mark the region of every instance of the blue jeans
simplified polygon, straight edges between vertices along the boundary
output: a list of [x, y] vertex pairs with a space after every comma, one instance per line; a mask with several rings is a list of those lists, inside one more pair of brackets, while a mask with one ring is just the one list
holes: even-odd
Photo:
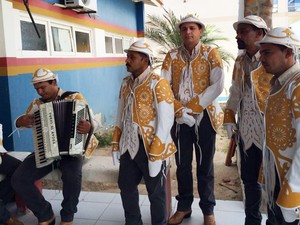
[[[184, 124], [180, 125], [179, 130], [176, 134], [175, 130], [177, 125], [176, 122], [172, 129], [172, 136], [177, 148], [177, 152], [175, 154], [176, 164], [177, 168], [176, 173], [178, 185], [178, 194], [175, 198], [178, 200], [177, 211], [186, 211], [190, 210], [194, 198], [193, 193], [193, 174], [192, 169], [193, 153], [194, 147], [195, 150], [197, 166], [196, 170], [198, 189], [200, 200], [199, 205], [204, 215], [212, 215], [214, 212], [214, 207], [216, 203], [214, 193], [214, 170], [213, 159], [215, 151], [215, 147], [216, 133], [211, 124], [208, 114], [205, 109], [204, 115], [198, 129], [198, 140], [195, 130], [195, 126], [191, 127]], [[179, 142], [180, 146], [177, 146]]]
[[243, 144], [239, 142], [239, 146], [241, 162], [240, 169], [241, 167], [241, 178], [244, 186], [245, 198], [245, 214], [246, 216], [245, 221], [245, 225], [261, 225], [262, 217], [260, 210], [262, 197], [262, 191], [261, 186], [258, 182], [259, 173], [261, 165], [262, 159], [262, 150], [257, 147], [258, 146], [253, 145], [248, 149], [244, 153]]
[[159, 174], [155, 177], [150, 177], [149, 174], [148, 163], [148, 159], [142, 141], [140, 141], [140, 147], [137, 154], [132, 160], [128, 152], [128, 151], [120, 157], [120, 163], [118, 183], [121, 193], [122, 202], [125, 213], [125, 217], [126, 225], [143, 225], [142, 221], [139, 204], [139, 199], [138, 186], [142, 178], [144, 179], [147, 190], [150, 203], [151, 221], [152, 225], [167, 225], [166, 216], [166, 202], [165, 179], [163, 176], [164, 164]]
[[15, 190], [25, 203], [38, 219], [39, 222], [43, 222], [49, 220], [54, 214], [50, 203], [46, 201], [39, 189], [35, 186], [34, 182], [42, 178], [52, 171], [55, 168], [61, 169], [63, 186], [62, 194], [63, 194], [62, 208], [60, 212], [61, 220], [67, 222], [73, 221], [74, 214], [77, 212], [77, 207], [79, 195], [81, 191], [82, 169], [83, 157], [78, 157], [64, 156], [59, 160], [47, 166], [40, 168], [36, 168], [34, 152], [32, 153], [22, 163], [15, 172], [12, 178], [12, 184]]

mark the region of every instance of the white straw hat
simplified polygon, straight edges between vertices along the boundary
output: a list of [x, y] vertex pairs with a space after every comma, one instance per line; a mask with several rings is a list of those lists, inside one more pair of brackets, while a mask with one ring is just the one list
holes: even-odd
[[300, 48], [300, 39], [291, 28], [287, 27], [277, 27], [269, 31], [261, 41], [256, 42], [256, 44], [260, 46], [261, 44], [268, 43], [276, 44], [285, 46], [289, 48]]
[[180, 30], [180, 26], [184, 23], [195, 23], [199, 25], [200, 25], [203, 30], [205, 29], [205, 27], [204, 23], [201, 22], [198, 18], [191, 14], [188, 15], [181, 19], [182, 20], [178, 23], [176, 25], [177, 30]]
[[249, 24], [253, 25], [258, 28], [263, 29], [264, 29], [266, 33], [270, 30], [269, 29], [266, 23], [261, 17], [254, 15], [249, 15], [238, 21], [233, 24], [234, 29], [237, 30], [239, 24]]
[[44, 68], [40, 68], [38, 69], [33, 73], [32, 78], [32, 84], [56, 79], [58, 82], [58, 75], [53, 73], [51, 70]]
[[124, 50], [125, 53], [128, 53], [128, 51], [132, 51], [139, 52], [145, 54], [149, 57], [150, 63], [151, 64], [152, 64], [154, 56], [154, 55], [149, 43], [148, 43], [144, 40], [140, 40], [135, 42], [129, 47], [130, 48]]

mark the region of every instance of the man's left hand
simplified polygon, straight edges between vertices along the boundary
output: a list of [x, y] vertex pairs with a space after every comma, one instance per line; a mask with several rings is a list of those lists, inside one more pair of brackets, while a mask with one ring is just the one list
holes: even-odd
[[78, 124], [77, 127], [77, 131], [82, 134], [85, 134], [89, 132], [91, 128], [91, 123], [88, 121], [84, 119], [81, 119]]

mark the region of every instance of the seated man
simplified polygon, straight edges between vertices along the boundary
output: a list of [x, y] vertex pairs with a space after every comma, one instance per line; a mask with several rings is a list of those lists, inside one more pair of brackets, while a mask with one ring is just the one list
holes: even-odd
[[0, 181], [0, 224], [9, 225], [23, 225], [23, 223], [21, 222], [16, 218], [12, 216], [8, 210], [7, 211], [6, 204], [8, 203], [14, 199], [14, 191], [11, 185], [11, 177], [14, 172], [19, 165], [20, 165], [21, 161], [7, 154], [7, 152], [3, 146], [2, 139], [2, 124], [0, 124], [0, 176], [1, 174]]
[[[37, 165], [34, 152], [26, 158], [18, 169], [17, 169], [12, 178], [12, 184], [17, 193], [22, 199], [26, 205], [38, 219], [38, 225], [55, 225], [55, 216], [51, 204], [44, 198], [39, 190], [34, 184], [35, 181], [40, 179], [48, 174], [55, 169], [59, 169], [63, 175], [61, 177], [63, 185], [62, 190], [63, 195], [62, 208], [60, 212], [61, 218], [60, 225], [73, 225], [74, 214], [77, 212], [77, 205], [79, 201], [79, 195], [81, 191], [83, 155], [76, 156], [64, 155], [55, 160], [51, 163], [41, 167]], [[41, 104], [59, 100], [80, 100], [87, 104], [85, 99], [81, 93], [68, 91], [63, 91], [58, 85], [58, 76], [48, 69], [42, 68], [37, 70], [36, 70], [32, 77], [32, 82], [33, 86], [40, 98], [34, 100], [29, 106], [25, 114], [21, 115], [16, 121], [16, 127], [21, 128], [31, 128], [34, 124], [34, 120], [33, 116]], [[87, 134], [97, 130], [101, 127], [91, 112], [91, 119], [80, 119], [80, 120], [77, 126], [77, 132], [80, 134]], [[66, 139], [69, 133], [66, 132], [63, 137]]]

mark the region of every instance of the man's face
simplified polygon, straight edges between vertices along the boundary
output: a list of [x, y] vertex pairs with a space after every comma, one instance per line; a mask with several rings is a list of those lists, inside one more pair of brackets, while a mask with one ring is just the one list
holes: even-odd
[[183, 41], [185, 45], [197, 45], [203, 33], [203, 30], [200, 28], [199, 28], [198, 24], [192, 22], [189, 22], [181, 24], [180, 29], [180, 34]]
[[132, 73], [135, 76], [137, 76], [141, 74], [144, 70], [148, 63], [147, 56], [137, 52], [133, 51], [128, 51], [127, 53], [127, 57], [125, 62], [126, 62], [127, 71]]
[[262, 38], [263, 37], [258, 34], [258, 30], [254, 30], [252, 26], [248, 24], [245, 24], [241, 23], [240, 25], [239, 23], [236, 32], [236, 36], [238, 47], [238, 49], [246, 49], [255, 45], [255, 42], [261, 40]]
[[42, 99], [46, 100], [47, 102], [55, 100], [57, 96], [58, 88], [56, 85], [56, 81], [54, 79], [51, 84], [47, 81], [34, 84], [33, 84], [35, 89], [39, 95], [40, 95]]
[[284, 71], [286, 71], [288, 67], [287, 62], [288, 56], [289, 58], [288, 48], [287, 48], [283, 50], [277, 45], [276, 45], [269, 43], [264, 43], [266, 44], [261, 44], [260, 51], [261, 56], [260, 59], [261, 62], [266, 71], [267, 72], [273, 74], [277, 76], [281, 75]]

